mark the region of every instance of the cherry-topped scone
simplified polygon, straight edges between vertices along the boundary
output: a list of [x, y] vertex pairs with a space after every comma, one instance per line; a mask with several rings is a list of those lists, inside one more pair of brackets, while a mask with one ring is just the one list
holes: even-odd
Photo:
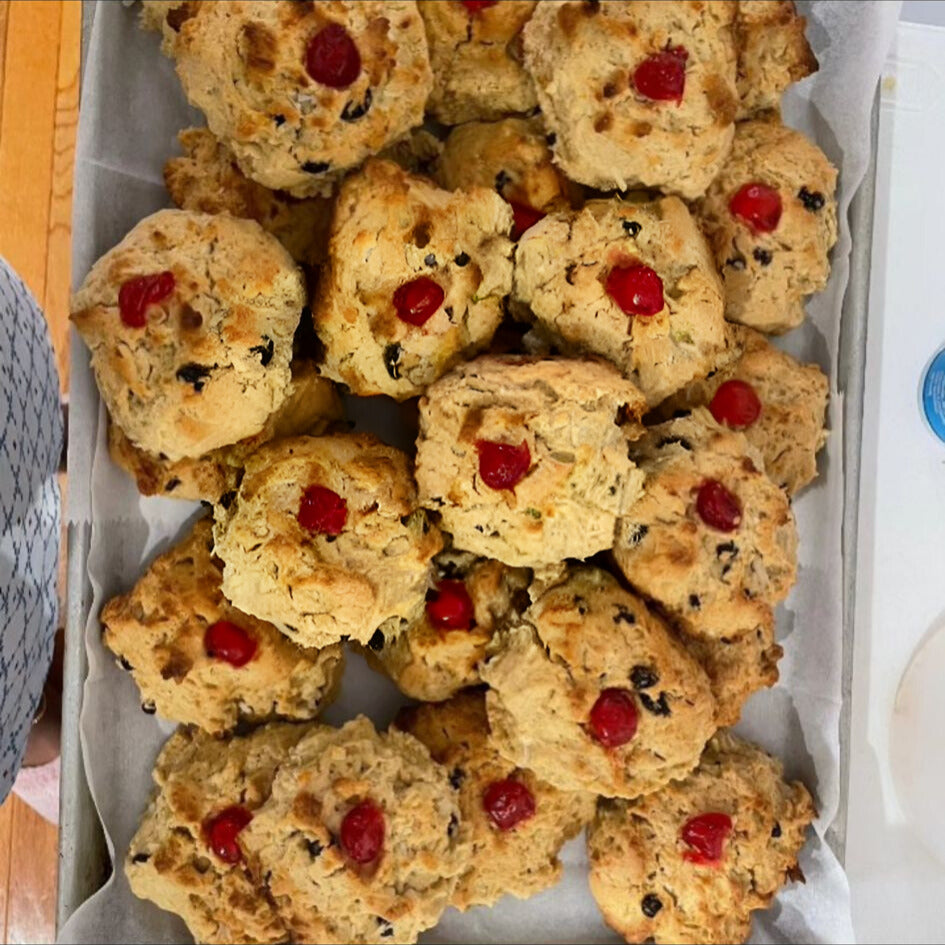
[[321, 726], [302, 739], [289, 754], [275, 777], [270, 798], [241, 835], [252, 872], [288, 928], [291, 941], [321, 943], [414, 943], [419, 933], [435, 924], [446, 907], [468, 860], [467, 841], [462, 831], [462, 811], [447, 770], [433, 762], [427, 749], [414, 737], [399, 730], [378, 734], [363, 715], [337, 730]]
[[783, 333], [801, 324], [805, 316], [804, 297], [825, 287], [830, 271], [829, 252], [838, 238], [835, 194], [837, 171], [819, 148], [801, 134], [771, 119], [739, 123], [729, 158], [696, 210], [713, 250], [725, 287], [725, 312], [728, 319], [771, 333]]
[[810, 794], [802, 783], [784, 781], [782, 765], [761, 749], [722, 730], [708, 744], [697, 769], [686, 778], [645, 797], [628, 801], [602, 800], [588, 835], [591, 890], [607, 923], [629, 943], [742, 943], [749, 937], [752, 911], [767, 908], [786, 881], [803, 880], [797, 859], [815, 812]]
[[450, 125], [477, 120], [491, 120], [510, 114], [531, 111], [537, 104], [532, 82], [522, 65], [522, 30], [536, 6], [535, 0], [419, 0], [418, 7], [424, 21], [434, 82], [427, 109], [439, 122]]
[[644, 494], [619, 523], [613, 555], [630, 584], [659, 604], [693, 636], [731, 639], [756, 628], [768, 618], [770, 608], [785, 599], [796, 578], [797, 531], [787, 494], [765, 474], [762, 457], [742, 433], [720, 426], [705, 408], [698, 408], [691, 415], [651, 427], [630, 451], [646, 475]]
[[459, 362], [487, 347], [501, 320], [503, 299], [511, 290], [513, 245], [508, 237], [513, 217], [511, 208], [490, 188], [451, 192], [439, 188], [425, 178], [408, 174], [390, 161], [372, 160], [345, 181], [340, 191], [333, 220], [328, 266], [321, 275], [312, 311], [316, 329], [325, 346], [324, 371], [360, 396], [386, 394], [400, 401], [415, 396]]
[[494, 189], [509, 203], [513, 212], [512, 238], [516, 240], [547, 213], [567, 209], [581, 201], [582, 189], [568, 181], [552, 161], [552, 154], [541, 117], [510, 118], [495, 122], [472, 122], [453, 129], [446, 140], [439, 164], [439, 177], [444, 185], [451, 190], [482, 186]]
[[406, 696], [430, 703], [445, 700], [461, 689], [479, 683], [478, 666], [497, 627], [518, 616], [529, 606], [528, 588], [531, 578], [530, 569], [509, 567], [499, 562], [448, 549], [434, 559], [436, 577], [422, 613], [402, 632], [388, 641], [379, 629], [369, 641], [366, 651], [369, 662], [382, 668]]
[[228, 147], [246, 176], [274, 190], [284, 190], [299, 198], [327, 194], [341, 174], [400, 138], [421, 123], [432, 80], [423, 25], [413, 0], [336, 0], [330, 3], [264, 2], [188, 3], [173, 14], [174, 24], [164, 28], [164, 50], [176, 60], [176, 69], [189, 102], [204, 113], [210, 130]]
[[222, 591], [237, 608], [273, 623], [298, 645], [320, 647], [345, 639], [367, 644], [378, 628], [391, 639], [421, 612], [432, 576], [431, 559], [442, 548], [442, 536], [419, 506], [408, 457], [366, 433], [316, 437], [294, 437], [265, 445], [248, 458], [238, 491], [223, 497], [215, 508], [214, 551], [224, 562]]
[[137, 447], [173, 460], [197, 456], [257, 434], [287, 396], [294, 334], [306, 299], [301, 272], [282, 245], [253, 221], [174, 210], [162, 210], [140, 221], [121, 242], [97, 261], [71, 301], [71, 319], [91, 352], [91, 362], [99, 390], [111, 416]]
[[659, 789], [671, 779], [684, 777], [696, 764], [706, 742], [715, 730], [716, 707], [705, 672], [664, 624], [639, 597], [622, 588], [614, 577], [600, 569], [576, 568], [562, 582], [543, 591], [518, 625], [498, 632], [479, 671], [490, 687], [486, 697], [492, 739], [500, 754], [561, 789], [586, 791], [610, 797], [633, 797]]
[[458, 796], [461, 814], [460, 837], [468, 843], [466, 866], [450, 903], [462, 911], [477, 905], [493, 905], [506, 893], [524, 899], [558, 882], [563, 872], [558, 853], [565, 842], [580, 832], [594, 816], [596, 795], [581, 791], [561, 791], [500, 755], [492, 741], [482, 692], [469, 691], [440, 704], [430, 704], [402, 709], [395, 724], [420, 740], [429, 749], [434, 760], [448, 770], [450, 782]]
[[154, 766], [155, 793], [128, 848], [124, 867], [133, 894], [182, 917], [197, 943], [220, 945], [234, 942], [279, 943], [288, 941], [287, 927], [247, 873], [242, 834], [270, 793], [274, 773], [292, 747], [310, 730], [310, 726], [275, 723], [256, 729], [252, 734], [221, 739], [195, 729], [181, 727], [167, 740]]
[[549, 131], [555, 135], [555, 159], [571, 179], [601, 190], [651, 187], [692, 199], [701, 195], [719, 170], [731, 144], [737, 106], [735, 45], [732, 30], [736, 6], [735, 2], [687, 3], [554, 0], [540, 3], [524, 30], [525, 64], [534, 81], [538, 100]]
[[514, 299], [558, 347], [568, 352], [585, 351], [605, 356], [641, 389], [651, 407], [689, 382], [708, 373], [725, 344], [722, 286], [705, 240], [682, 200], [671, 196], [652, 202], [634, 202], [617, 199], [589, 201], [580, 211], [552, 213], [531, 227], [519, 241], [514, 276]]
[[743, 326], [729, 325], [729, 354], [735, 356], [706, 378], [695, 381], [660, 405], [656, 415], [666, 420], [682, 411], [705, 405], [719, 424], [744, 433], [747, 439], [762, 455], [768, 476], [793, 495], [817, 476], [817, 454], [828, 438], [824, 426], [828, 395], [828, 379], [818, 365], [802, 363], [771, 345], [761, 333]]
[[110, 600], [101, 613], [105, 643], [140, 688], [143, 710], [171, 721], [192, 724], [216, 735], [236, 727], [239, 722], [258, 722], [276, 718], [293, 720], [314, 718], [332, 700], [340, 683], [345, 658], [339, 644], [319, 650], [297, 647], [272, 625], [239, 611], [224, 598], [221, 588], [222, 563], [214, 557], [210, 518], [202, 518], [179, 544], [156, 559], [130, 592]]
[[263, 443], [280, 438], [302, 434], [318, 435], [341, 423], [344, 414], [341, 399], [334, 383], [321, 376], [313, 362], [299, 359], [291, 363], [291, 378], [286, 397], [257, 434], [229, 446], [219, 448], [199, 457], [191, 457], [174, 461], [136, 447], [117, 424], [109, 419], [108, 430], [109, 453], [113, 461], [133, 476], [142, 495], [159, 495], [172, 498], [217, 502], [226, 492], [236, 490], [246, 457]]
[[510, 355], [490, 355], [465, 364], [430, 387], [420, 402], [420, 433], [417, 445], [417, 479], [422, 505], [440, 514], [443, 528], [453, 536], [454, 547], [515, 566], [557, 565], [566, 558], [584, 558], [613, 546], [616, 520], [626, 513], [640, 495], [643, 476], [628, 457], [628, 439], [643, 432], [638, 420], [646, 406], [641, 393], [609, 364], [590, 360], [540, 359]]

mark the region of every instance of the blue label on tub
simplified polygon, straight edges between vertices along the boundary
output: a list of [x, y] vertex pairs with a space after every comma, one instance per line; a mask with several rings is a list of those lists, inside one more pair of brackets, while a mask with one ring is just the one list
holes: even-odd
[[936, 355], [927, 371], [923, 382], [922, 393], [922, 404], [927, 420], [933, 431], [939, 439], [945, 442], [945, 348]]

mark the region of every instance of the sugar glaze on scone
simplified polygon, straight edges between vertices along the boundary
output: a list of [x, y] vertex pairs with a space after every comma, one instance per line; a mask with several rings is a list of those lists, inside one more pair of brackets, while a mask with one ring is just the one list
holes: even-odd
[[708, 744], [697, 769], [685, 779], [634, 801], [599, 801], [598, 814], [587, 835], [591, 890], [608, 925], [631, 943], [739, 943], [748, 940], [752, 910], [767, 908], [785, 882], [804, 879], [796, 862], [815, 812], [810, 794], [801, 782], [785, 782], [781, 763], [757, 747], [722, 730]]
[[444, 530], [453, 535], [454, 547], [520, 567], [556, 564], [569, 557], [582, 558], [612, 547], [616, 519], [627, 512], [641, 492], [642, 476], [627, 456], [628, 436], [640, 435], [639, 418], [645, 406], [641, 393], [609, 364], [589, 360], [541, 359], [509, 355], [490, 355], [465, 364], [430, 387], [420, 402], [420, 434], [417, 445], [417, 479], [422, 505], [440, 514]]
[[520, 625], [498, 633], [479, 672], [490, 688], [486, 698], [492, 738], [501, 754], [561, 789], [586, 791], [612, 797], [633, 797], [659, 789], [671, 779], [684, 777], [697, 763], [703, 747], [715, 729], [716, 706], [706, 674], [656, 615], [649, 612], [643, 601], [620, 586], [614, 577], [599, 569], [579, 568], [539, 596]]
[[288, 928], [293, 941], [327, 943], [414, 943], [419, 933], [435, 925], [447, 905], [466, 862], [465, 840], [460, 837], [461, 811], [446, 770], [433, 762], [427, 749], [412, 736], [397, 730], [378, 734], [368, 719], [360, 716], [337, 730], [321, 726], [297, 743], [277, 773], [270, 798], [241, 835], [251, 869]]
[[292, 438], [265, 445], [248, 458], [238, 491], [215, 507], [215, 553], [224, 561], [223, 592], [236, 607], [274, 624], [298, 645], [322, 647], [345, 638], [366, 644], [378, 628], [393, 637], [421, 610], [432, 575], [430, 561], [442, 546], [442, 537], [419, 506], [408, 457], [366, 433]]
[[299, 269], [282, 245], [253, 221], [174, 210], [161, 210], [138, 223], [124, 239], [96, 262], [71, 301], [71, 319], [91, 352], [91, 362], [99, 390], [112, 417], [136, 446], [172, 460], [201, 455], [259, 433], [287, 396], [294, 334], [305, 302], [305, 289]]
[[648, 428], [646, 436], [632, 446], [632, 453], [646, 477], [643, 495], [618, 525], [614, 557], [630, 584], [659, 604], [691, 634], [711, 638], [733, 638], [766, 620], [769, 609], [785, 598], [797, 576], [797, 531], [787, 496], [765, 473], [763, 459], [743, 434], [717, 425], [708, 411], [700, 408], [691, 415]]
[[466, 866], [450, 903], [462, 911], [476, 905], [493, 905], [505, 894], [524, 899], [560, 881], [563, 866], [557, 856], [564, 843], [579, 833], [595, 814], [594, 794], [560, 790], [502, 757], [491, 741], [483, 693], [470, 691], [438, 704], [428, 704], [402, 709], [395, 724], [420, 740], [429, 749], [434, 760], [448, 771], [450, 782], [458, 796], [461, 814], [460, 836], [468, 845]]
[[686, 383], [707, 374], [725, 343], [722, 288], [707, 243], [683, 202], [671, 196], [651, 202], [633, 202], [616, 199], [590, 201], [579, 211], [554, 213], [532, 226], [520, 241], [516, 257], [513, 298], [564, 351], [596, 353], [615, 363], [642, 391], [652, 406]]
[[555, 158], [569, 178], [601, 190], [650, 187], [691, 199], [701, 195], [718, 171], [730, 147], [737, 104], [735, 44], [733, 34], [735, 2], [688, 3], [546, 0], [539, 4], [524, 31], [525, 64], [534, 81], [538, 100], [549, 131], [555, 134]]
[[328, 265], [321, 275], [313, 309], [314, 324], [325, 347], [323, 371], [359, 396], [386, 394], [400, 401], [417, 395], [456, 364], [487, 347], [503, 316], [502, 301], [511, 289], [513, 246], [508, 237], [513, 212], [497, 194], [483, 187], [454, 193], [439, 188], [427, 179], [409, 174], [389, 161], [373, 160], [346, 179], [339, 194], [332, 226]]

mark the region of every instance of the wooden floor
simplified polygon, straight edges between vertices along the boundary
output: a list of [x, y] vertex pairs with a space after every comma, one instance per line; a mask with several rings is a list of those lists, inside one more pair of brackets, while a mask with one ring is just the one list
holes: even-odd
[[[73, 156], [78, 109], [81, 11], [80, 0], [0, 0], [0, 254], [21, 274], [47, 315], [58, 360], [63, 392], [68, 386], [68, 314]], [[14, 797], [0, 807], [0, 943], [52, 942], [54, 938], [57, 853], [57, 831]]]

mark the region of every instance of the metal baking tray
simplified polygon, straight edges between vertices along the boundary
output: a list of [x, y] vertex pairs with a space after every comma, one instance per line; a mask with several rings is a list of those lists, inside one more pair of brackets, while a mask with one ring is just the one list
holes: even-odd
[[[827, 840], [842, 863], [846, 842], [853, 643], [853, 619], [856, 588], [856, 544], [860, 475], [860, 453], [876, 166], [875, 159], [878, 132], [879, 94], [877, 89], [871, 120], [872, 157], [863, 182], [852, 200], [849, 217], [852, 239], [850, 278], [842, 309], [837, 387], [844, 396], [844, 502], [842, 532], [843, 572], [843, 646], [842, 705], [840, 723], [840, 801], [837, 816], [827, 832]], [[69, 525], [67, 544], [68, 553], [61, 769], [57, 929], [62, 927], [75, 910], [105, 883], [112, 869], [107, 845], [87, 784], [80, 740], [80, 713], [87, 666], [84, 638], [92, 597], [86, 565], [92, 531], [89, 522]], [[83, 5], [82, 64], [96, 8], [96, 0], [87, 0]], [[73, 336], [74, 351], [82, 349]], [[70, 431], [70, 453], [73, 445]]]

